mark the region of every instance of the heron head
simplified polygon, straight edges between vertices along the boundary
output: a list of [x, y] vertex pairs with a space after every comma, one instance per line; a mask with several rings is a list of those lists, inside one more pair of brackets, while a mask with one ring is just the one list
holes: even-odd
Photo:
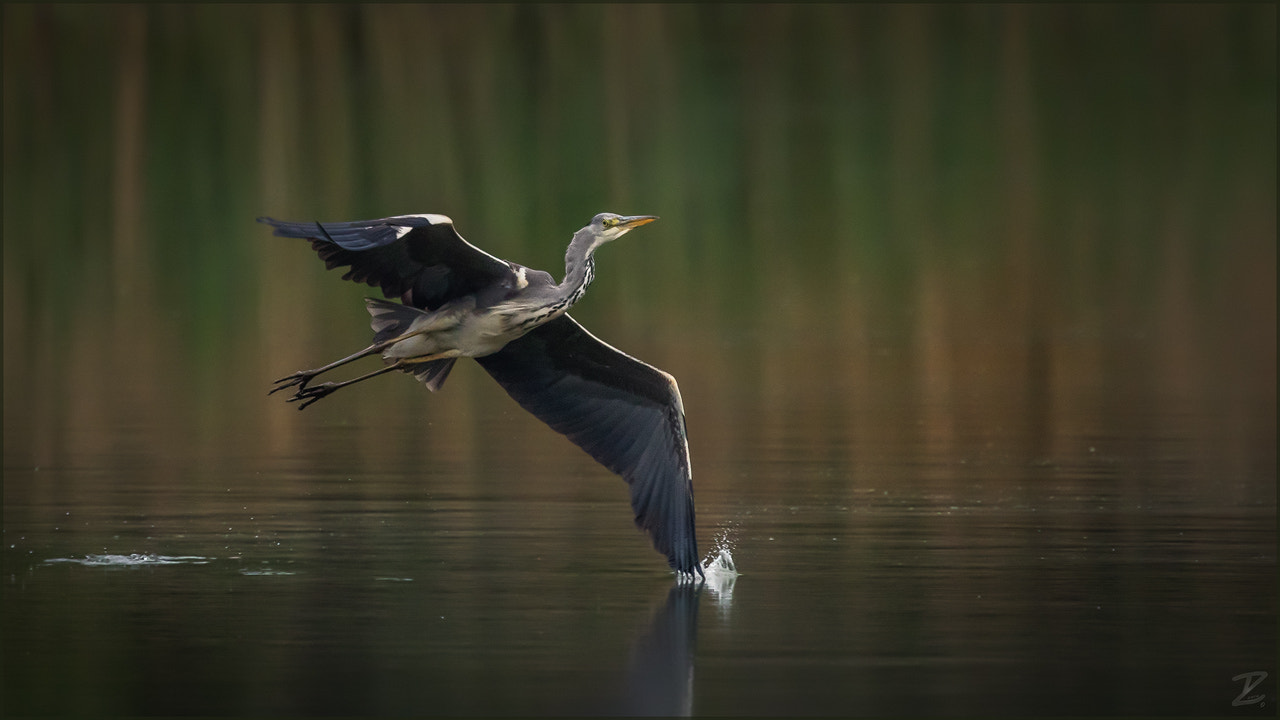
[[656, 216], [645, 215], [631, 216], [623, 216], [612, 213], [600, 213], [593, 218], [591, 223], [588, 227], [596, 238], [595, 246], [617, 239], [631, 230], [657, 220]]

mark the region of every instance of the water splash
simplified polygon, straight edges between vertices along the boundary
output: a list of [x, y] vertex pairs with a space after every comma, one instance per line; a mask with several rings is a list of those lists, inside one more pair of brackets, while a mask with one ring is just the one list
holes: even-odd
[[702, 564], [703, 570], [709, 577], [713, 575], [738, 577], [739, 573], [734, 562], [732, 553], [736, 544], [734, 536], [737, 532], [732, 528], [722, 528], [716, 537], [711, 551]]
[[89, 554], [82, 558], [54, 558], [46, 560], [45, 564], [67, 563], [98, 567], [136, 567], [160, 565], [199, 564], [208, 564], [213, 558], [198, 556], [171, 556], [148, 553], [134, 553], [129, 555], [107, 554]]
[[717, 599], [723, 613], [731, 604], [734, 585], [739, 575], [733, 556], [736, 532], [735, 528], [722, 528], [716, 537], [710, 553], [703, 562], [702, 566], [706, 579], [706, 586]]

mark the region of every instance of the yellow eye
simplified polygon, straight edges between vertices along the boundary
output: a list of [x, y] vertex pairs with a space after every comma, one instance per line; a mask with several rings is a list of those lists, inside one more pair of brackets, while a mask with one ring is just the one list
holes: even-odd
[[603, 225], [606, 227], [612, 227], [617, 225], [617, 219], [613, 218], [607, 218], [603, 220]]

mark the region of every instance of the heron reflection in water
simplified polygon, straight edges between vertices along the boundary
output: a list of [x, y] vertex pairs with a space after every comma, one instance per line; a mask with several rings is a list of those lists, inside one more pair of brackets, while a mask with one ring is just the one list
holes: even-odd
[[[573, 236], [565, 256], [565, 278], [558, 284], [550, 274], [497, 258], [464, 241], [449, 218], [438, 214], [409, 215], [355, 222], [284, 222], [265, 217], [258, 220], [274, 227], [274, 235], [307, 239], [328, 268], [348, 267], [343, 278], [380, 288], [387, 299], [366, 298], [375, 338], [367, 348], [319, 368], [300, 371], [279, 380], [271, 393], [291, 387], [300, 410], [344, 387], [397, 369], [414, 375], [432, 391], [440, 390], [458, 358], [473, 357], [520, 405], [627, 481], [636, 523], [682, 577], [703, 576], [696, 545], [694, 503], [683, 406], [675, 378], [598, 340], [566, 313], [581, 298], [594, 277], [594, 252], [602, 245], [657, 219], [653, 216], [624, 216], [601, 212]], [[318, 375], [356, 360], [379, 353], [386, 366], [350, 380], [310, 384]]]

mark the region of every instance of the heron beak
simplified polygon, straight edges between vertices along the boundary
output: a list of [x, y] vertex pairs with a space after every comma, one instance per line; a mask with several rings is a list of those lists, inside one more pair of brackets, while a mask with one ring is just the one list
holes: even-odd
[[619, 218], [618, 227], [629, 230], [648, 224], [659, 219], [657, 216], [642, 215], [644, 216], [631, 216]]

